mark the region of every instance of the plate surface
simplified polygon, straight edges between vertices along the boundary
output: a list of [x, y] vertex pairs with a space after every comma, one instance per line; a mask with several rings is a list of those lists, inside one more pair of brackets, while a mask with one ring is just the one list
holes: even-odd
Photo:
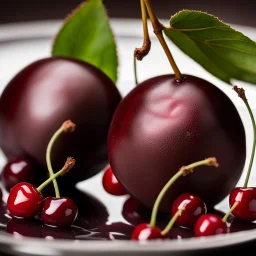
[[[42, 239], [26, 238], [16, 238], [4, 233], [0, 233], [0, 247], [2, 251], [14, 253], [20, 255], [72, 255], [111, 255], [115, 254], [136, 255], [142, 254], [147, 256], [150, 252], [152, 255], [167, 254], [173, 252], [185, 255], [197, 250], [213, 249], [223, 247], [232, 246], [254, 240], [256, 239], [256, 230], [251, 230], [225, 235], [221, 235], [214, 237], [198, 239], [193, 238], [181, 240], [159, 241], [155, 241], [148, 243], [135, 243], [131, 241], [87, 241], [57, 240], [51, 241]], [[58, 21], [50, 21], [46, 22], [40, 22], [4, 25], [0, 27], [0, 94], [8, 81], [22, 68], [33, 61], [50, 55], [51, 40], [62, 23]], [[133, 50], [142, 44], [142, 37], [141, 22], [134, 20], [117, 20], [115, 19], [110, 21], [117, 40], [120, 64], [118, 85], [120, 90], [123, 95], [127, 94], [134, 86], [133, 73]], [[252, 144], [252, 130], [250, 120], [245, 108], [229, 86], [214, 77], [201, 68], [200, 66], [180, 51], [173, 45], [169, 43], [177, 63], [181, 68], [182, 72], [199, 76], [213, 83], [224, 91], [233, 101], [237, 107], [245, 126], [247, 138], [247, 147], [249, 154]], [[77, 185], [80, 190], [90, 193], [111, 207], [108, 207], [109, 222], [117, 222], [121, 221], [125, 223], [126, 221], [120, 214], [122, 204], [127, 200], [126, 196], [117, 198], [106, 194], [103, 189], [100, 183], [102, 172], [89, 180], [82, 182]], [[165, 56], [153, 34], [152, 36], [152, 49], [150, 53], [143, 62], [138, 63], [138, 76], [140, 81], [153, 76], [171, 72], [171, 69]], [[256, 98], [256, 89], [251, 85], [240, 82], [237, 84], [246, 88], [249, 100]], [[234, 26], [239, 30], [256, 41], [256, 29], [239, 26]], [[224, 211], [228, 210], [228, 204], [226, 199], [215, 208]], [[250, 185], [256, 185], [256, 173], [252, 173], [251, 181], [255, 180]], [[4, 166], [5, 160], [1, 155], [0, 162], [0, 167]], [[256, 115], [256, 104], [253, 100], [253, 110]], [[238, 184], [241, 184], [245, 176], [244, 174]], [[248, 156], [245, 168], [246, 169], [248, 165]]]

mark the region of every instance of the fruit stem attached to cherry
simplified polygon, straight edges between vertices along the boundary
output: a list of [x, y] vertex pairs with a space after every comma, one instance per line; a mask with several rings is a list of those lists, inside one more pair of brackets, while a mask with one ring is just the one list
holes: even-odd
[[194, 168], [205, 165], [208, 166], [213, 166], [217, 167], [219, 166], [216, 159], [217, 158], [211, 157], [204, 160], [199, 161], [186, 166], [181, 167], [179, 171], [168, 181], [159, 194], [157, 198], [153, 207], [150, 223], [151, 228], [152, 227], [155, 227], [156, 223], [158, 209], [161, 202], [163, 198], [169, 189], [176, 180], [182, 176], [185, 176], [194, 171]]
[[171, 65], [174, 72], [175, 76], [178, 81], [182, 81], [183, 80], [183, 76], [180, 71], [175, 61], [167, 44], [163, 36], [163, 32], [162, 32], [165, 27], [160, 23], [153, 10], [149, 0], [144, 0], [145, 5], [154, 30], [154, 32], [156, 35]]
[[233, 204], [233, 205], [225, 215], [222, 219], [223, 222], [226, 222], [229, 216], [238, 205], [240, 203], [238, 201]]
[[[60, 135], [65, 132], [73, 132], [75, 129], [75, 125], [72, 121], [68, 120], [62, 124], [62, 125], [54, 134], [48, 144], [46, 154], [46, 160], [48, 171], [50, 175], [50, 176], [54, 176], [54, 173], [51, 162], [51, 154], [52, 148], [55, 142]], [[60, 194], [59, 189], [57, 182], [55, 178], [52, 179], [54, 186], [56, 198], [60, 198]]]
[[68, 157], [65, 163], [65, 164], [61, 170], [56, 173], [52, 175], [36, 189], [38, 190], [36, 191], [40, 192], [51, 182], [59, 176], [61, 175], [61, 176], [67, 173], [68, 172], [74, 167], [75, 163], [75, 159], [71, 158], [73, 157]]
[[185, 205], [180, 209], [179, 209], [171, 219], [170, 221], [165, 228], [161, 233], [161, 235], [165, 236], [166, 235], [167, 235], [173, 226], [177, 219], [185, 209], [186, 206]]
[[253, 143], [251, 156], [249, 165], [248, 169], [247, 174], [243, 188], [244, 187], [245, 189], [248, 185], [248, 183], [250, 176], [252, 167], [254, 159], [256, 143], [256, 126], [254, 117], [251, 109], [245, 94], [245, 90], [236, 86], [233, 87], [233, 88], [237, 93], [239, 97], [243, 100], [247, 108], [250, 115], [250, 116], [252, 123], [254, 136], [254, 140]]

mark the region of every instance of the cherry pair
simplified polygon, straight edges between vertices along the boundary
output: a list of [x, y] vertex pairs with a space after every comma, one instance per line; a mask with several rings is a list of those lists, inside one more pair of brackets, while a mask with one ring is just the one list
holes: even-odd
[[[47, 180], [37, 188], [29, 183], [23, 182], [16, 185], [11, 189], [9, 197], [8, 196], [7, 206], [9, 210], [14, 216], [22, 218], [31, 218], [35, 216], [41, 211], [41, 217], [44, 223], [48, 225], [58, 226], [63, 227], [69, 226], [73, 223], [77, 216], [78, 211], [76, 205], [72, 200], [68, 198], [60, 197], [59, 189], [56, 180], [57, 177], [66, 173], [73, 167], [75, 162], [73, 158], [69, 157], [66, 162], [64, 166], [60, 171], [55, 174], [53, 172], [50, 157], [52, 147], [57, 138], [64, 132], [70, 132], [74, 131], [75, 125], [71, 121], [67, 121], [63, 123], [63, 124], [53, 136], [50, 141], [47, 148], [46, 157], [47, 164], [48, 170], [50, 174], [50, 178]], [[50, 197], [44, 199], [41, 193], [41, 191], [53, 180], [56, 196], [56, 198]]]
[[146, 223], [141, 224], [136, 226], [132, 234], [132, 240], [144, 240], [161, 239], [168, 238], [170, 231], [175, 222], [179, 225], [184, 227], [191, 228], [193, 227], [198, 218], [206, 213], [206, 205], [201, 199], [196, 196], [186, 193], [179, 196], [174, 202], [172, 206], [171, 213], [172, 217], [170, 221], [164, 230], [162, 230], [156, 227], [156, 222], [158, 209], [161, 202], [163, 198], [169, 189], [172, 185], [179, 177], [188, 175], [190, 173], [197, 167], [204, 165], [219, 167], [216, 158], [209, 158], [204, 160], [196, 162], [187, 166], [181, 167], [179, 171], [168, 181], [159, 194], [155, 202], [152, 212], [150, 224]]

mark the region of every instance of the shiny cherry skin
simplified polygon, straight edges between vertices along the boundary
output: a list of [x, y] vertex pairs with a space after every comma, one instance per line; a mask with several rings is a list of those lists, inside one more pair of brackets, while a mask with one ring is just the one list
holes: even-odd
[[220, 217], [214, 214], [206, 214], [204, 215], [203, 215], [196, 221], [194, 229], [194, 233], [195, 237], [209, 236], [221, 234], [225, 234], [229, 232], [229, 230], [226, 223], [224, 223]]
[[21, 182], [27, 182], [35, 185], [39, 185], [42, 181], [43, 177], [42, 173], [37, 170], [40, 170], [38, 165], [32, 160], [27, 158], [21, 157], [19, 157], [12, 160], [7, 162], [7, 163], [4, 167], [2, 173], [2, 181], [3, 185], [8, 192], [11, 188], [17, 184]]
[[55, 226], [60, 227], [70, 227], [73, 223], [77, 217], [78, 211], [76, 204], [69, 198], [59, 197], [61, 198], [47, 197], [44, 201], [42, 210], [41, 215], [42, 221], [47, 225]]
[[250, 187], [252, 188], [248, 188], [238, 187], [234, 189], [233, 189], [231, 193], [230, 192], [229, 203], [231, 208], [234, 204], [234, 203], [238, 201], [239, 203], [236, 208], [232, 211], [232, 213], [236, 218], [247, 221], [255, 221], [256, 219], [256, 188]]
[[76, 171], [68, 174], [59, 181], [62, 182], [75, 183], [91, 176], [102, 170], [107, 163], [107, 135], [112, 116], [121, 98], [120, 94], [115, 85], [101, 70], [85, 62], [69, 58], [59, 57], [50, 57], [34, 62], [22, 70], [12, 79], [4, 90], [0, 100], [0, 147], [9, 159], [18, 156], [26, 156], [28, 155], [46, 169], [45, 153], [47, 145], [51, 137], [54, 133], [64, 121], [70, 119], [77, 125], [75, 133], [62, 135], [62, 139], [57, 141], [52, 152], [52, 162], [54, 170], [59, 170], [63, 164], [63, 160], [67, 156], [71, 155], [77, 160]]
[[193, 228], [198, 218], [203, 215], [206, 214], [207, 210], [206, 205], [200, 198], [194, 195], [187, 193], [183, 193], [185, 194], [180, 195], [174, 202], [171, 209], [171, 215], [174, 216], [176, 212], [186, 205], [185, 209], [177, 219], [175, 223], [182, 227]]
[[24, 182], [23, 182], [16, 185], [11, 189], [7, 202], [7, 207], [11, 214], [16, 217], [23, 218], [30, 218], [34, 217], [41, 211], [43, 204], [43, 198], [42, 194], [37, 191], [36, 187], [35, 187], [31, 184]]
[[3, 192], [2, 194], [2, 189], [0, 187], [0, 202], [2, 202]]
[[103, 176], [103, 178], [102, 183], [104, 188], [106, 192], [112, 195], [119, 196], [126, 195], [127, 193], [124, 189], [122, 185], [120, 183], [116, 178], [112, 171], [111, 167], [108, 167]]
[[[135, 226], [141, 223], [150, 221], [151, 214], [151, 210], [146, 207], [139, 201], [138, 200], [131, 197], [125, 201], [125, 202], [123, 206], [122, 213], [122, 215], [126, 221], [130, 223]], [[161, 220], [163, 219], [162, 217]]]
[[[179, 195], [186, 192], [199, 196], [207, 205], [212, 206], [224, 199], [236, 185], [241, 175], [246, 157], [246, 143], [244, 126], [237, 110], [232, 101], [219, 89], [212, 84], [202, 79], [187, 74], [182, 82], [177, 81], [174, 75], [162, 75], [144, 81], [131, 91], [119, 104], [114, 114], [110, 127], [108, 139], [108, 148], [109, 162], [116, 177], [128, 193], [139, 200], [151, 209], [159, 193], [168, 180], [178, 171], [181, 166], [197, 161], [203, 157], [214, 156], [218, 159], [220, 166], [212, 171], [204, 167], [199, 167], [202, 170], [177, 181], [166, 195], [160, 207], [160, 211], [167, 213], [170, 211], [170, 206]], [[218, 193], [212, 193], [212, 188], [218, 187]]]
[[140, 224], [134, 228], [131, 239], [133, 240], [142, 241], [160, 239], [164, 239], [168, 238], [168, 235], [163, 236], [161, 233], [163, 231], [160, 229], [155, 227], [151, 227], [150, 225], [146, 223], [141, 223], [143, 224]]

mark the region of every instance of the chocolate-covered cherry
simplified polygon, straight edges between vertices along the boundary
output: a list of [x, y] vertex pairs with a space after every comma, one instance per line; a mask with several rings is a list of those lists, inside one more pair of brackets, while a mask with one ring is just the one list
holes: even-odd
[[[204, 156], [213, 155], [217, 158], [221, 167], [211, 172], [196, 173], [185, 179], [178, 181], [167, 195], [160, 208], [161, 211], [169, 212], [171, 203], [182, 193], [187, 192], [197, 195], [208, 205], [215, 205], [227, 196], [238, 181], [241, 175], [245, 161], [246, 153], [246, 144], [244, 127], [236, 108], [230, 99], [219, 89], [212, 84], [202, 79], [185, 74], [183, 80], [177, 81], [174, 75], [163, 75], [146, 80], [141, 83], [124, 98], [117, 108], [113, 117], [108, 136], [108, 151], [110, 164], [115, 175], [128, 192], [147, 206], [152, 208], [155, 200], [163, 186], [181, 165], [196, 161]], [[218, 193], [212, 193], [212, 188], [218, 188]]]
[[49, 183], [60, 175], [67, 173], [73, 167], [75, 162], [73, 158], [68, 157], [66, 162], [63, 168], [58, 172], [52, 176], [37, 188], [33, 185], [29, 183], [24, 182], [16, 184], [11, 190], [7, 202], [7, 207], [11, 214], [16, 217], [23, 218], [30, 218], [34, 217], [41, 211], [43, 204], [43, 200], [44, 200], [43, 196], [41, 192]]
[[99, 69], [85, 62], [69, 58], [59, 57], [49, 57], [51, 58], [42, 59], [31, 64], [18, 73], [9, 83], [1, 96], [0, 103], [0, 146], [8, 158], [12, 158], [18, 156], [30, 156], [38, 162], [42, 166], [46, 167], [45, 158], [45, 153], [47, 144], [53, 133], [59, 126], [59, 124], [68, 119], [72, 119], [77, 125], [77, 131], [70, 136], [64, 136], [63, 140], [57, 142], [53, 150], [52, 158], [53, 164], [53, 169], [59, 170], [63, 164], [63, 160], [68, 155], [72, 155], [77, 160], [76, 173], [75, 175], [70, 174], [63, 178], [63, 182], [66, 180], [69, 184], [82, 180], [95, 174], [106, 166], [107, 162], [106, 142], [108, 130], [113, 113], [121, 98], [121, 97], [114, 83]]
[[210, 236], [215, 235], [228, 233], [228, 229], [227, 225], [219, 216], [212, 214], [204, 214], [206, 215], [202, 215], [197, 221], [194, 228], [194, 235], [197, 237], [206, 236]]
[[247, 99], [245, 93], [244, 89], [236, 86], [235, 85], [233, 89], [237, 92], [238, 96], [242, 99], [246, 106], [248, 110], [252, 123], [254, 134], [254, 139], [252, 149], [249, 166], [248, 169], [245, 181], [243, 187], [238, 187], [232, 190], [230, 194], [229, 201], [230, 207], [233, 208], [232, 214], [237, 218], [242, 220], [251, 221], [255, 221], [256, 219], [256, 187], [248, 187], [248, 184], [254, 159], [256, 143], [256, 126], [254, 116]]
[[67, 227], [72, 225], [76, 218], [78, 213], [78, 210], [76, 205], [70, 198], [66, 198], [62, 197], [58, 198], [49, 197], [45, 199], [43, 203], [43, 207], [41, 213], [41, 217], [44, 223], [48, 225], [62, 227]]
[[107, 192], [112, 195], [119, 196], [126, 195], [127, 193], [124, 189], [122, 185], [120, 183], [116, 178], [112, 171], [111, 167], [108, 167], [105, 171], [103, 177], [102, 183], [105, 190]]
[[162, 235], [162, 230], [156, 227], [152, 227], [152, 226], [146, 223], [144, 223], [135, 227], [134, 231], [133, 231], [131, 239], [141, 241], [159, 239], [164, 239], [168, 238], [168, 234]]
[[206, 205], [200, 198], [194, 195], [187, 193], [183, 193], [185, 194], [180, 195], [174, 202], [171, 209], [171, 215], [174, 216], [177, 211], [182, 208], [186, 205], [186, 208], [177, 219], [176, 222], [178, 225], [189, 228], [193, 228], [195, 223], [199, 217], [205, 214], [206, 214], [207, 210]]
[[7, 163], [4, 167], [2, 173], [2, 181], [3, 185], [7, 191], [11, 191], [9, 190], [15, 185], [21, 182], [26, 182], [31, 183], [35, 185], [39, 185], [42, 180], [42, 171], [41, 171], [39, 166], [31, 159], [26, 158], [22, 157], [18, 157], [14, 159], [7, 162]]

